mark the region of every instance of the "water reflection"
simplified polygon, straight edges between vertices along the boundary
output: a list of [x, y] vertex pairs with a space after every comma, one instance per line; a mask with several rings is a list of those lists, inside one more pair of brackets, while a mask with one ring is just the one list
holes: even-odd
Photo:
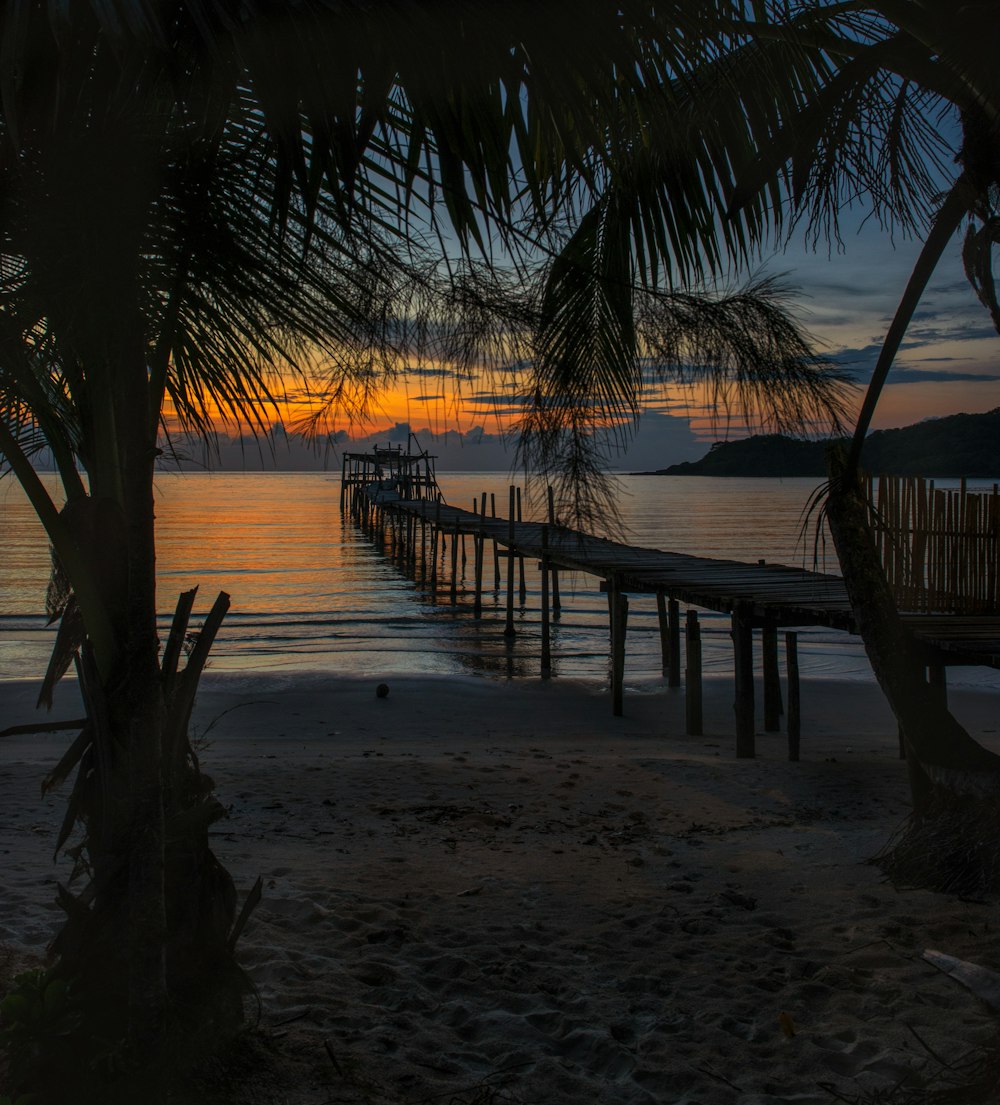
[[[506, 557], [500, 556], [501, 586], [496, 588], [492, 546], [486, 546], [482, 619], [472, 619], [472, 544], [459, 557], [452, 599], [450, 534], [431, 565], [431, 553], [418, 559], [416, 575], [393, 562], [393, 535], [386, 531], [375, 545], [353, 524], [343, 525], [339, 509], [339, 481], [323, 473], [251, 473], [166, 476], [157, 482], [159, 606], [168, 611], [179, 591], [201, 585], [197, 612], [205, 613], [218, 590], [230, 591], [234, 604], [212, 656], [215, 670], [314, 669], [349, 673], [474, 672], [499, 678], [539, 676], [540, 580], [535, 563], [525, 563], [523, 601], [515, 585], [516, 637], [505, 639]], [[728, 558], [803, 563], [798, 543], [801, 510], [816, 482], [631, 476], [623, 480], [622, 517], [632, 543]], [[0, 523], [5, 528], [0, 574], [0, 672], [4, 678], [39, 676], [52, 643], [42, 617], [49, 566], [45, 535], [15, 484], [0, 484]], [[553, 674], [601, 683], [607, 679], [608, 645], [607, 600], [592, 577], [560, 572], [562, 618], [552, 622]], [[630, 604], [627, 655], [628, 680], [660, 680], [661, 668], [655, 601], [635, 595]], [[833, 675], [868, 669], [857, 644], [842, 635], [807, 629], [799, 635], [804, 669]], [[503, 473], [448, 475], [440, 481], [449, 501], [464, 505], [494, 496], [499, 512], [506, 513], [508, 481]], [[728, 619], [709, 614], [702, 617], [705, 671], [731, 671]], [[545, 515], [543, 496], [521, 500], [526, 517]]]

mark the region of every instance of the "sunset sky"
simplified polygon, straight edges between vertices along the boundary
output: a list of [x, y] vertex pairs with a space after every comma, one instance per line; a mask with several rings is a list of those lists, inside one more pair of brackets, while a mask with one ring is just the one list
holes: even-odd
[[[1000, 405], [1000, 338], [965, 280], [957, 239], [926, 295], [896, 363], [874, 421], [875, 429], [905, 425], [933, 416], [989, 410]], [[919, 248], [913, 241], [893, 240], [877, 226], [868, 223], [845, 237], [841, 252], [813, 252], [796, 242], [767, 262], [762, 271], [785, 278], [801, 318], [822, 351], [836, 360], [862, 384], [868, 381], [878, 350]], [[482, 381], [465, 382], [459, 390], [432, 369], [406, 379], [397, 389], [382, 396], [369, 424], [358, 425], [339, 415], [332, 420], [334, 449], [366, 449], [370, 444], [389, 440], [406, 445], [410, 430], [417, 432], [423, 445], [441, 457], [440, 466], [457, 470], [509, 468], [512, 455], [501, 439], [508, 420], [502, 400]], [[610, 456], [609, 467], [630, 470], [651, 468], [700, 457], [716, 439], [743, 437], [749, 431], [738, 418], [709, 420], [696, 395], [679, 390], [648, 408], [627, 454]], [[256, 448], [222, 444], [222, 467], [309, 467], [330, 465], [330, 449], [318, 455], [293, 437], [279, 443], [273, 458], [253, 459]]]

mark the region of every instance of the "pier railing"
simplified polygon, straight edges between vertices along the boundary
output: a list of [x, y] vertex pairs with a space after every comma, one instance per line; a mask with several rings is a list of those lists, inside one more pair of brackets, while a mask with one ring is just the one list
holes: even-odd
[[996, 484], [990, 492], [968, 492], [964, 479], [959, 489], [936, 489], [932, 481], [916, 478], [884, 476], [869, 479], [868, 497], [870, 522], [886, 575], [901, 611], [971, 615], [1000, 613], [1000, 498]]

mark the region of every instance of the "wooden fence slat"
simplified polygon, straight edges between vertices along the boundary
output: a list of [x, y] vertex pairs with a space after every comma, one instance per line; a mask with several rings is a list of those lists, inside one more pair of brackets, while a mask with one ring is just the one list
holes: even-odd
[[883, 476], [868, 478], [869, 518], [881, 562], [900, 609], [913, 612], [965, 614], [990, 614], [1000, 612], [1000, 496], [996, 487], [988, 493], [970, 492], [965, 480], [957, 490], [946, 491], [935, 488], [932, 480]]

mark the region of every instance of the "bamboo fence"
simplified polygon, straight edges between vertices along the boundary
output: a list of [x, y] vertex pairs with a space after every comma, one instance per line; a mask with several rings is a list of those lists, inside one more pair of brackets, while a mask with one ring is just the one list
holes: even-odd
[[964, 479], [959, 490], [935, 489], [933, 481], [910, 477], [880, 476], [868, 480], [869, 519], [886, 575], [894, 592], [898, 608], [904, 611], [963, 614], [990, 614], [1000, 612], [1000, 498], [996, 484], [990, 493], [968, 493]]

